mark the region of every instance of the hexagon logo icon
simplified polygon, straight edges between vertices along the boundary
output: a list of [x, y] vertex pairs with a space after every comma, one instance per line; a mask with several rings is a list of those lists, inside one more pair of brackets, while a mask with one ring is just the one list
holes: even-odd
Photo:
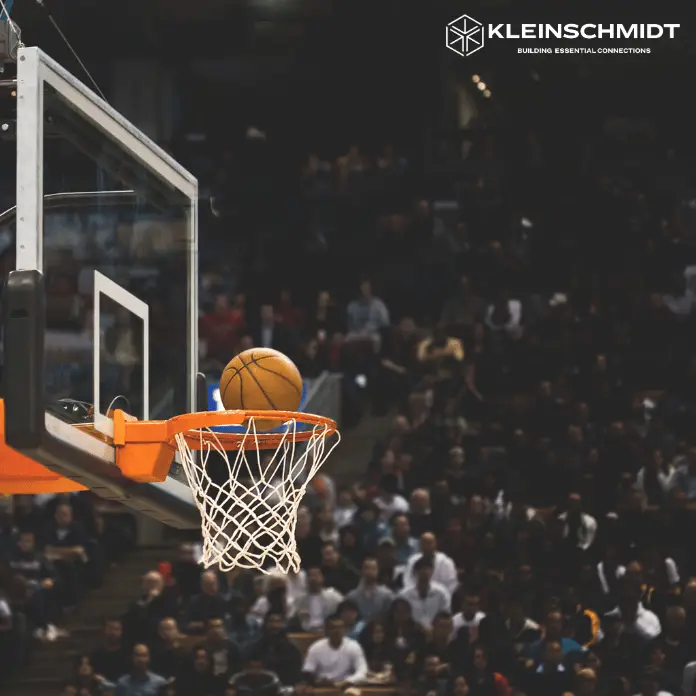
[[484, 25], [471, 17], [467, 15], [463, 15], [448, 23], [446, 27], [446, 47], [463, 57], [469, 56], [484, 47], [485, 31]]

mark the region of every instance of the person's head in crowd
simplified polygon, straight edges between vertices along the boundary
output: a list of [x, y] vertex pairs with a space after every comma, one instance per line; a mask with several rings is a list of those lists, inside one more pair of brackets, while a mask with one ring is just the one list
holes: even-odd
[[582, 513], [582, 498], [580, 494], [576, 492], [572, 492], [568, 495], [567, 508], [568, 519], [579, 519]]
[[485, 517], [486, 512], [484, 500], [480, 495], [472, 495], [468, 504], [467, 517], [470, 522], [482, 521]]
[[177, 687], [176, 683], [172, 682], [164, 685], [161, 688], [157, 693], [157, 696], [177, 696]]
[[277, 612], [283, 615], [285, 615], [287, 591], [287, 581], [285, 576], [280, 573], [272, 573], [267, 577], [266, 584], [265, 594], [269, 607], [269, 611]]
[[396, 597], [389, 608], [388, 617], [388, 622], [392, 628], [403, 628], [413, 624], [412, 610], [411, 606], [407, 600], [401, 597]]
[[335, 614], [328, 617], [325, 625], [326, 635], [331, 646], [335, 649], [341, 645], [345, 635], [345, 625], [342, 619], [339, 615]]
[[604, 634], [604, 638], [608, 644], [616, 643], [625, 630], [625, 622], [621, 616], [612, 614], [604, 616], [602, 620], [602, 626]]
[[[392, 448], [387, 448], [380, 454], [380, 472], [383, 474], [382, 479], [385, 475], [394, 473], [396, 463], [396, 454]], [[382, 482], [380, 479], [380, 486]]]
[[671, 605], [666, 609], [663, 628], [664, 635], [667, 640], [674, 641], [680, 641], [684, 636], [687, 623], [687, 613], [683, 606], [679, 605]]
[[211, 596], [217, 596], [220, 590], [218, 577], [215, 571], [210, 570], [204, 572], [201, 576], [201, 591], [204, 595]]
[[360, 283], [359, 287], [361, 299], [368, 302], [372, 299], [373, 295], [373, 290], [371, 282], [367, 279], [363, 279]]
[[275, 319], [275, 312], [272, 304], [268, 303], [263, 303], [260, 308], [260, 318], [262, 326], [273, 326]]
[[136, 644], [132, 650], [132, 670], [133, 674], [143, 676], [148, 672], [150, 664], [150, 651], [147, 645], [143, 644]]
[[576, 676], [576, 688], [575, 693], [579, 696], [594, 696], [597, 692], [597, 675], [593, 668], [586, 667], [579, 670]]
[[156, 597], [160, 595], [164, 589], [164, 579], [160, 573], [156, 571], [148, 571], [143, 577], [142, 584], [143, 594], [148, 597]]
[[663, 678], [662, 672], [659, 668], [652, 665], [647, 665], [643, 669], [639, 679], [640, 687], [639, 696], [659, 696], [661, 683]]
[[372, 501], [361, 501], [356, 514], [356, 521], [362, 528], [374, 526], [378, 524], [380, 511], [378, 506]]
[[394, 539], [390, 537], [386, 537], [380, 541], [377, 550], [377, 558], [378, 568], [383, 571], [393, 569], [397, 564], [397, 552]]
[[321, 568], [317, 567], [310, 567], [307, 571], [307, 586], [310, 594], [320, 594], [324, 587], [324, 577]]
[[368, 587], [373, 587], [377, 584], [379, 576], [379, 565], [377, 559], [371, 556], [367, 556], [363, 561], [361, 571], [361, 577], [363, 584]]
[[399, 513], [393, 516], [391, 524], [391, 535], [396, 543], [401, 544], [407, 542], [411, 537], [411, 529], [409, 520], [407, 515]]
[[340, 617], [343, 622], [346, 632], [350, 634], [353, 629], [360, 621], [360, 612], [356, 603], [351, 600], [345, 600], [338, 606], [336, 614]]
[[158, 625], [158, 636], [163, 643], [170, 645], [179, 637], [178, 627], [175, 618], [168, 617], [161, 620]]
[[362, 554], [362, 540], [358, 529], [354, 524], [350, 524], [343, 527], [339, 530], [339, 547], [341, 548], [342, 554], [349, 558], [358, 557]]
[[687, 611], [688, 612], [692, 612], [696, 611], [696, 578], [690, 578], [684, 587], [682, 595], [682, 604]]
[[473, 620], [480, 610], [481, 603], [480, 594], [473, 588], [465, 591], [462, 606], [462, 616], [469, 622]]
[[484, 645], [479, 643], [474, 645], [471, 653], [472, 657], [472, 664], [475, 672], [481, 674], [489, 672], [489, 655]]
[[56, 524], [59, 529], [64, 529], [69, 527], [73, 521], [73, 510], [71, 505], [67, 502], [61, 502], [56, 508], [54, 517]]
[[469, 696], [471, 692], [470, 693], [470, 688], [465, 676], [461, 675], [456, 676], [452, 682], [451, 691], [451, 696]]
[[416, 561], [413, 567], [413, 571], [418, 589], [421, 590], [425, 590], [429, 589], [433, 573], [433, 559], [424, 555]]
[[60, 692], [60, 696], [80, 696], [77, 685], [70, 681], [70, 682], [63, 684]]
[[121, 618], [110, 617], [105, 620], [104, 625], [103, 634], [105, 646], [112, 649], [120, 648], [123, 635], [123, 624]]
[[661, 670], [664, 669], [666, 657], [663, 644], [659, 640], [648, 644], [646, 659], [645, 660], [645, 664]]
[[439, 506], [441, 505], [445, 506], [445, 510], [449, 506], [451, 499], [451, 494], [449, 484], [446, 479], [439, 479], [433, 483], [432, 490], [432, 504], [435, 509], [440, 509]]
[[86, 687], [90, 688], [95, 685], [95, 672], [89, 656], [87, 655], [81, 655], [76, 659], [74, 671], [75, 676], [74, 681], [78, 687]]
[[560, 610], [553, 608], [547, 612], [544, 624], [544, 635], [546, 641], [560, 641], [563, 636], [563, 617]]
[[558, 669], [561, 665], [563, 661], [563, 653], [561, 644], [559, 639], [550, 639], [547, 634], [545, 639], [542, 656], [542, 663], [544, 670], [554, 671]]
[[211, 668], [211, 660], [208, 651], [203, 647], [198, 646], [193, 650], [193, 667], [195, 672], [202, 674], [208, 673]]
[[408, 418], [404, 414], [400, 414], [395, 416], [392, 422], [391, 433], [396, 436], [401, 436], [406, 435], [410, 432], [411, 428]]
[[212, 646], [218, 646], [224, 644], [227, 638], [227, 636], [224, 621], [222, 618], [213, 618], [208, 621], [207, 625], [206, 640]]
[[432, 642], [445, 644], [449, 642], [453, 631], [453, 622], [451, 614], [443, 611], [438, 613], [433, 620], [432, 629]]
[[21, 530], [17, 543], [20, 553], [28, 555], [33, 554], [36, 548], [36, 542], [35, 533], [30, 530]]
[[426, 657], [425, 664], [425, 670], [426, 676], [432, 679], [438, 679], [440, 676], [441, 666], [441, 662], [438, 656], [430, 655]]
[[391, 503], [398, 492], [398, 480], [395, 474], [391, 473], [384, 473], [380, 479], [378, 489], [378, 496], [386, 503]]
[[422, 533], [420, 540], [420, 549], [422, 554], [422, 558], [430, 560], [431, 566], [437, 550], [437, 540], [434, 534], [430, 532]]
[[264, 636], [268, 639], [273, 640], [284, 634], [285, 627], [284, 620], [284, 614], [269, 611], [264, 618], [263, 627]]
[[332, 542], [326, 542], [322, 548], [322, 565], [327, 568], [334, 568], [338, 567], [340, 560], [340, 554], [336, 545]]
[[464, 468], [466, 461], [466, 453], [464, 448], [460, 445], [456, 445], [451, 447], [448, 454], [448, 468], [453, 471], [458, 471]]
[[335, 529], [334, 511], [330, 503], [327, 502], [320, 505], [315, 511], [313, 521], [315, 532], [318, 534], [331, 534]]

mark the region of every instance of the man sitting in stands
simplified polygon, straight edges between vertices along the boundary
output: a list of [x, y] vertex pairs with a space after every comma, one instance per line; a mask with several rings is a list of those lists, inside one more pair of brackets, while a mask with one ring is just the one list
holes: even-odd
[[308, 650], [303, 668], [303, 672], [318, 686], [341, 688], [350, 684], [358, 684], [364, 681], [367, 675], [367, 662], [362, 648], [358, 642], [345, 637], [344, 621], [334, 614], [326, 620], [326, 631], [327, 637], [317, 641]]

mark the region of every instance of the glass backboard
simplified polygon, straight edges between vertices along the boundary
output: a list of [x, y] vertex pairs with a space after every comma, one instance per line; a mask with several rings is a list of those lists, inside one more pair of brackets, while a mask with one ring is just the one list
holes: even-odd
[[[108, 439], [112, 432], [109, 409], [120, 408], [141, 419], [158, 419], [196, 410], [197, 338], [197, 181], [169, 155], [80, 82], [37, 48], [22, 48], [17, 62], [17, 208], [0, 216], [0, 240], [16, 238], [16, 269], [42, 271], [46, 300], [45, 363], [46, 431], [71, 445], [114, 464], [113, 448], [104, 448], [103, 441], [72, 427], [52, 405], [65, 399], [95, 405], [95, 427]], [[146, 500], [151, 493], [162, 499], [162, 492], [190, 502], [189, 490], [175, 466], [164, 484], [140, 484], [128, 494]]]

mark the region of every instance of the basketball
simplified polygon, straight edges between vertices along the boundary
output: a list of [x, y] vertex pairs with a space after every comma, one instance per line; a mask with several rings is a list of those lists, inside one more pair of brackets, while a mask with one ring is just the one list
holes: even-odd
[[[297, 411], [301, 404], [303, 387], [300, 372], [292, 361], [286, 356], [278, 351], [267, 348], [252, 348], [239, 354], [229, 362], [223, 372], [220, 382], [220, 397], [225, 410], [264, 410]], [[258, 430], [272, 429], [281, 425], [280, 421], [261, 421], [257, 419], [255, 423]]]

